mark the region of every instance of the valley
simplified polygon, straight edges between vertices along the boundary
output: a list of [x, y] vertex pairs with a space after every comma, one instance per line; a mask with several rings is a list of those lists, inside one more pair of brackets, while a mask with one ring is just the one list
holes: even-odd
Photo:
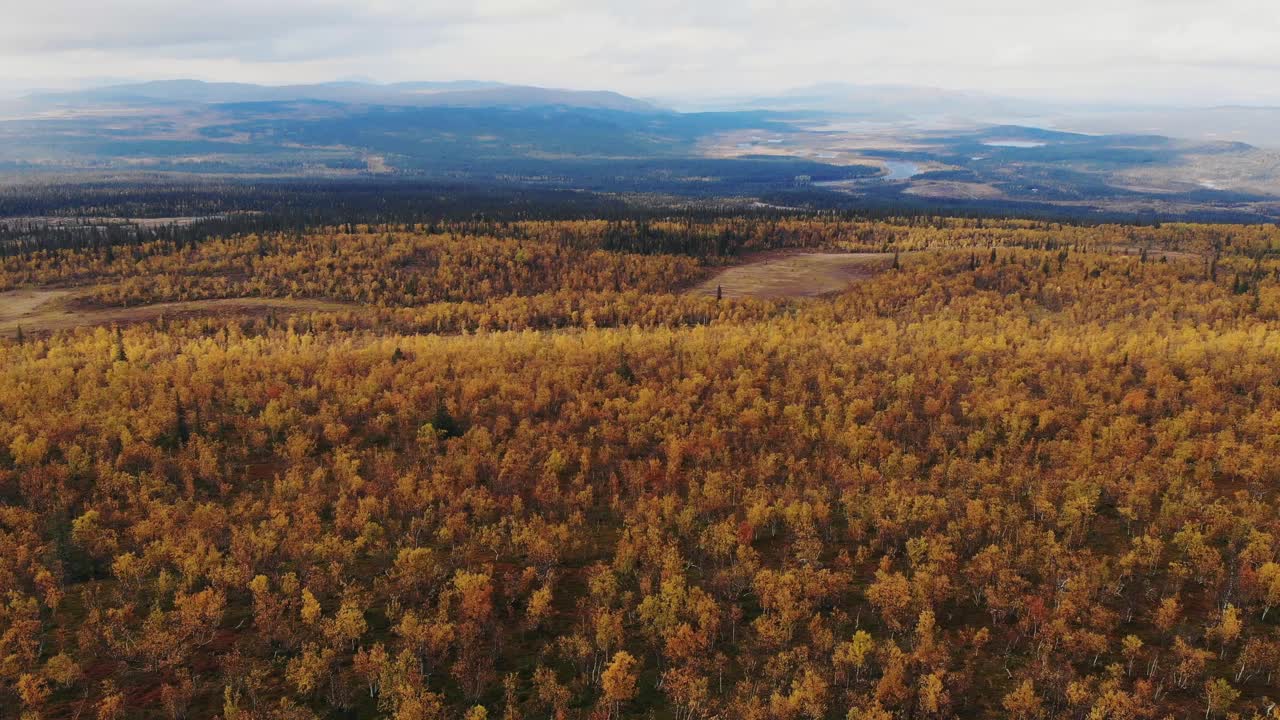
[[415, 90], [405, 86], [368, 85], [267, 87], [180, 82], [32, 96], [10, 108], [0, 127], [0, 178], [12, 185], [74, 176], [88, 179], [149, 177], [246, 183], [289, 180], [332, 182], [378, 178], [408, 182], [448, 182], [707, 200], [748, 198], [779, 205], [875, 207], [906, 203], [924, 209], [1120, 219], [1261, 220], [1280, 216], [1280, 174], [1274, 152], [1243, 143], [1128, 133], [1084, 134], [978, 120], [894, 120], [895, 115], [877, 115], [870, 96], [866, 113], [791, 108], [680, 112], [617, 95], [515, 87]]

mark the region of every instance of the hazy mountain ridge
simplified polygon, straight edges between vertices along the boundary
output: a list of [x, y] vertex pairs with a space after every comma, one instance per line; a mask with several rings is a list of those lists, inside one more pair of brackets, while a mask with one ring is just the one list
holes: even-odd
[[390, 84], [355, 82], [339, 82], [299, 85], [270, 86], [242, 83], [212, 83], [195, 80], [169, 80], [65, 92], [33, 94], [24, 99], [28, 105], [69, 107], [126, 103], [190, 103], [205, 104], [315, 100], [359, 104], [421, 107], [440, 106], [469, 107], [517, 107], [562, 106], [618, 110], [632, 112], [660, 112], [660, 107], [610, 91], [585, 91], [510, 85], [490, 82], [410, 82]]
[[1180, 140], [1134, 121], [1100, 133], [1087, 126], [1044, 121], [1038, 114], [1054, 108], [1015, 100], [982, 94], [900, 86], [820, 85], [753, 99], [704, 102], [716, 111], [673, 110], [613, 92], [564, 90], [481, 82], [416, 82], [380, 84], [360, 80], [281, 86], [177, 80], [33, 95], [0, 111], [0, 168], [12, 179], [44, 173], [151, 172], [233, 176], [318, 177], [390, 176], [541, 185], [609, 192], [654, 192], [741, 197], [785, 190], [836, 204], [992, 203], [999, 206], [1056, 203], [1075, 212], [1103, 209], [1176, 215], [1208, 209], [1268, 217], [1280, 214], [1280, 159], [1235, 138]]

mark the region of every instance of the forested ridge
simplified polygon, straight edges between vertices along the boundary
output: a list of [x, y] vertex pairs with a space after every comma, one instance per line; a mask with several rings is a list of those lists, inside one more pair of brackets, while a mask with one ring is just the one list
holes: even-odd
[[[0, 288], [83, 287], [88, 302], [111, 307], [226, 297], [311, 297], [352, 301], [347, 312], [186, 317], [0, 340], [0, 673], [6, 713], [31, 718], [540, 718], [801, 719], [1274, 717], [1280, 681], [1280, 466], [1280, 229], [1270, 226], [1077, 226], [1035, 221], [787, 216], [581, 221], [456, 221], [334, 226], [198, 240], [167, 238], [12, 251], [0, 260]], [[895, 252], [892, 266], [830, 298], [728, 300], [682, 293], [692, 282], [757, 251], [798, 250]]]

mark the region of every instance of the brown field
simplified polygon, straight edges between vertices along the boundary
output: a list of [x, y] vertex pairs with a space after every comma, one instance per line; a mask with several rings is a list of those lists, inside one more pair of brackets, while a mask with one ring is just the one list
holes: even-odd
[[84, 307], [76, 303], [76, 291], [69, 289], [25, 289], [0, 293], [0, 336], [12, 336], [20, 326], [24, 333], [52, 332], [89, 326], [146, 322], [163, 317], [171, 318], [275, 311], [287, 313], [338, 311], [352, 308], [351, 304], [325, 300], [265, 298], [235, 298], [162, 303], [133, 307]]
[[[1198, 253], [1185, 251], [1167, 250], [1156, 248], [1147, 248], [1148, 259], [1156, 260], [1193, 260], [1198, 259], [1203, 260], [1204, 256]], [[1120, 246], [1113, 249], [1117, 252], [1124, 255], [1139, 255], [1143, 252], [1143, 248], [1136, 246]]]
[[725, 298], [755, 297], [760, 298], [812, 297], [839, 291], [888, 267], [893, 258], [893, 254], [877, 253], [816, 253], [788, 252], [759, 255], [747, 262], [721, 271], [690, 290], [694, 294], [714, 296], [719, 286]]
[[904, 193], [921, 197], [942, 198], [991, 199], [1001, 199], [1007, 197], [1002, 191], [990, 184], [954, 181], [915, 181]]

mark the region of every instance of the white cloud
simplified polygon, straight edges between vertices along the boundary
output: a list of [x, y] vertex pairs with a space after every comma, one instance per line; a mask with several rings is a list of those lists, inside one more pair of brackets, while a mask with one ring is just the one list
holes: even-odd
[[614, 89], [641, 95], [737, 94], [834, 81], [920, 84], [1051, 97], [1219, 102], [1280, 102], [1280, 16], [1271, 0], [1075, 0], [1071, 2], [1032, 0], [736, 0], [477, 0], [467, 4], [437, 0], [219, 0], [45, 0], [11, 5], [0, 28], [0, 87], [65, 85], [85, 76], [303, 82], [362, 74], [386, 80], [435, 79], [489, 79], [547, 85]]

